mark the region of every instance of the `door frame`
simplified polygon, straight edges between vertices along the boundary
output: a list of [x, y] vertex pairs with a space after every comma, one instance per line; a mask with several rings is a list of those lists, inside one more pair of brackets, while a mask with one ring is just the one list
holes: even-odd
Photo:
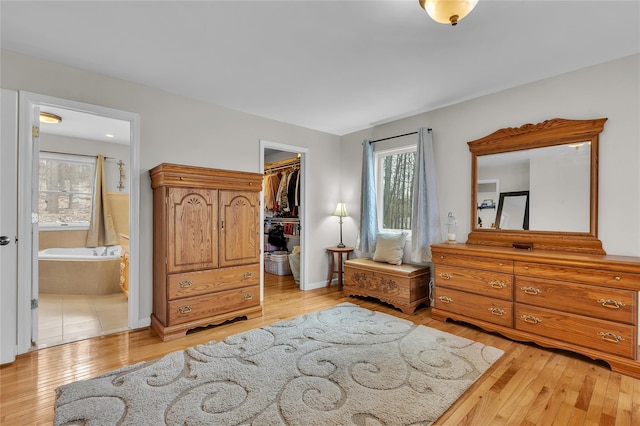
[[15, 326], [17, 311], [17, 204], [17, 176], [18, 116], [18, 95], [17, 91], [2, 89], [0, 110], [2, 115], [0, 154], [0, 193], [2, 197], [2, 208], [0, 208], [0, 234], [7, 236], [13, 240], [5, 247], [0, 247], [0, 264], [0, 364], [9, 363], [15, 361], [16, 351], [17, 331]]
[[[300, 193], [300, 199], [301, 205], [299, 214], [301, 230], [300, 235], [300, 247], [301, 251], [300, 272], [300, 290], [306, 290], [307, 284], [308, 260], [309, 250], [306, 249], [306, 242], [308, 238], [307, 223], [308, 212], [306, 200], [306, 188], [308, 188], [309, 171], [308, 167], [309, 163], [309, 149], [297, 146], [283, 144], [260, 139], [260, 169], [262, 174], [264, 174], [264, 153], [266, 148], [300, 154], [300, 171], [302, 174]], [[261, 256], [260, 263], [261, 300], [264, 300], [264, 256]], [[261, 247], [264, 247], [264, 232], [260, 232], [260, 241]], [[264, 224], [264, 208], [261, 209], [260, 223]], [[261, 202], [264, 207], [264, 188], [261, 194]]]
[[129, 160], [130, 196], [129, 208], [130, 236], [129, 294], [128, 313], [128, 324], [130, 329], [143, 327], [149, 324], [139, 319], [139, 286], [140, 170], [140, 116], [136, 113], [24, 91], [19, 91], [18, 137], [18, 236], [18, 259], [17, 354], [26, 353], [32, 348], [32, 336], [31, 332], [32, 322], [31, 306], [32, 292], [32, 262], [37, 261], [32, 254], [35, 250], [33, 246], [31, 213], [33, 208], [31, 197], [34, 183], [32, 176], [32, 163], [35, 155], [32, 145], [32, 127], [40, 125], [32, 115], [33, 108], [44, 106], [57, 107], [130, 122], [130, 156]]

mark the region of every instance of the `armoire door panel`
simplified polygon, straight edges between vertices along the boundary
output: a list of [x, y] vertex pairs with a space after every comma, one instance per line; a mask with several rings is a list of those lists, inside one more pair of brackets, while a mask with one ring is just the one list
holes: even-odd
[[259, 237], [260, 233], [259, 218], [260, 207], [259, 200], [259, 193], [246, 191], [220, 190], [220, 242], [219, 246], [220, 254], [219, 258], [221, 267], [254, 263], [259, 262], [260, 250]]
[[167, 268], [168, 272], [179, 272], [204, 269], [218, 268], [218, 233], [217, 229], [218, 191], [213, 190], [190, 188], [170, 188], [167, 201], [169, 214], [168, 227], [168, 239]]

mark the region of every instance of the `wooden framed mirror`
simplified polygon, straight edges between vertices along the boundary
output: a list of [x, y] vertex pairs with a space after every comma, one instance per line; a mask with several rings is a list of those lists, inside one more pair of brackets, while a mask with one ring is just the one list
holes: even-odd
[[[597, 237], [598, 191], [598, 141], [607, 118], [587, 120], [571, 120], [556, 118], [536, 124], [526, 124], [518, 128], [504, 128], [480, 139], [468, 142], [472, 157], [472, 182], [471, 219], [472, 229], [468, 236], [467, 244], [474, 244], [511, 247], [519, 244], [536, 249], [605, 254], [601, 242]], [[526, 192], [526, 225], [518, 229], [505, 229], [504, 220], [498, 213], [501, 194]], [[495, 181], [495, 186], [486, 184]]]

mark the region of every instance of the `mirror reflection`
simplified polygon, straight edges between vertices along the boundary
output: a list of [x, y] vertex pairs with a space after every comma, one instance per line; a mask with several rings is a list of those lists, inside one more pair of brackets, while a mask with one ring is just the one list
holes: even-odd
[[477, 212], [476, 228], [574, 232], [590, 232], [590, 193], [591, 151], [589, 141], [524, 150], [477, 156], [477, 184], [476, 188]]
[[501, 193], [500, 195], [496, 217], [496, 229], [521, 230], [529, 230], [529, 191], [518, 191], [514, 192]]

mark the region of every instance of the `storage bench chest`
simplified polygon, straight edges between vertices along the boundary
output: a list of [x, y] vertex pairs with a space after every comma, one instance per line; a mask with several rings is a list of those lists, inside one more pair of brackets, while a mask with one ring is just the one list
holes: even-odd
[[379, 262], [366, 258], [346, 260], [344, 267], [344, 278], [343, 295], [348, 296], [355, 295], [372, 297], [390, 304], [408, 314], [412, 314], [421, 303], [429, 304], [429, 290], [430, 270], [429, 266], [421, 266], [409, 264], [395, 265]]

